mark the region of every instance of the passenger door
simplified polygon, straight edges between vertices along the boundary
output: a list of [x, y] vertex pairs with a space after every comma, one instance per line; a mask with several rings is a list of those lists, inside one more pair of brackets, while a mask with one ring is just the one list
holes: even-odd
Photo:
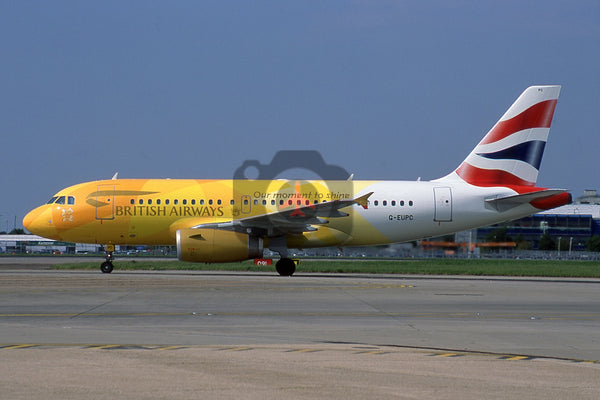
[[112, 220], [115, 218], [114, 213], [115, 208], [114, 203], [114, 199], [115, 185], [100, 185], [97, 187], [96, 198], [96, 212], [95, 217], [99, 220]]
[[434, 200], [435, 206], [434, 221], [439, 222], [448, 222], [452, 221], [452, 195], [450, 187], [434, 187]]

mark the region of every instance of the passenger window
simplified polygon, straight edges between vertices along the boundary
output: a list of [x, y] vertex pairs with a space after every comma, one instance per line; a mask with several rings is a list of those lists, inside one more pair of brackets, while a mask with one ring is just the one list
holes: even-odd
[[133, 205], [135, 204], [135, 200], [134, 199], [130, 199], [130, 204]]
[[379, 203], [378, 200], [375, 200], [374, 202], [374, 206], [378, 206]]
[[275, 200], [271, 200], [271, 205], [275, 205]]
[[213, 204], [213, 200], [211, 199], [209, 199], [208, 204], [211, 205]]
[[174, 200], [174, 205], [177, 205], [179, 202], [179, 200], [177, 199]]
[[200, 200], [200, 205], [204, 205], [205, 204], [205, 200], [203, 199]]
[[59, 197], [54, 196], [56, 197], [52, 197], [46, 204], [50, 204], [54, 203], [57, 199]]
[[391, 206], [396, 206], [396, 201], [394, 200], [391, 201]]
[[233, 199], [231, 200], [230, 201], [230, 205], [234, 205], [235, 203]]
[[196, 204], [196, 200], [194, 199], [192, 199], [191, 202], [192, 205], [195, 205]]
[[256, 198], [253, 202], [254, 205], [258, 205], [258, 201]]
[[157, 205], [160, 205], [161, 204], [161, 200], [159, 199], [157, 199], [156, 202]]
[[167, 200], [166, 198], [165, 203], [167, 206], [170, 202], [170, 200], [168, 199]]
[[65, 203], [65, 196], [61, 196], [56, 200], [56, 204], [60, 204], [64, 205]]
[[404, 200], [401, 200], [400, 202], [400, 206], [404, 206], [405, 204]]
[[382, 202], [383, 206], [387, 206], [387, 201], [385, 200]]
[[409, 202], [409, 206], [413, 206], [413, 204], [414, 204], [412, 200], [410, 201]]
[[151, 205], [152, 203], [152, 199], [148, 199], [147, 203], [149, 204], [147, 205]]
[[183, 202], [182, 203], [183, 205], [187, 205], [187, 200], [185, 199], [181, 201]]
[[266, 205], [267, 204], [266, 200], [262, 200], [262, 205]]
[[139, 199], [138, 203], [141, 205], [143, 204], [143, 199]]
[[218, 205], [221, 205], [222, 204], [222, 200], [220, 199], [218, 199], [217, 202]]

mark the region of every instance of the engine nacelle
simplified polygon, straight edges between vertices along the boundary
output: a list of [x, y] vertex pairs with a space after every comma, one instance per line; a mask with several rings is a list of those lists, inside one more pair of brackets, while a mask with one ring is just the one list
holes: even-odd
[[183, 261], [212, 263], [221, 262], [229, 262], [242, 261], [248, 259], [262, 257], [263, 251], [263, 239], [258, 237], [248, 235], [243, 233], [214, 229], [182, 229], [176, 231], [177, 251], [179, 260]]

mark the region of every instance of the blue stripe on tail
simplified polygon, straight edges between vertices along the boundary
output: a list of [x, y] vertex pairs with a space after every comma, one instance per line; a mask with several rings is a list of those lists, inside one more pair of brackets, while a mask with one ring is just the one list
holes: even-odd
[[477, 155], [485, 158], [498, 160], [502, 159], [511, 160], [518, 160], [529, 164], [538, 170], [539, 170], [546, 142], [537, 140], [535, 141], [531, 141], [520, 143], [512, 147], [495, 152], [489, 153], [477, 153]]

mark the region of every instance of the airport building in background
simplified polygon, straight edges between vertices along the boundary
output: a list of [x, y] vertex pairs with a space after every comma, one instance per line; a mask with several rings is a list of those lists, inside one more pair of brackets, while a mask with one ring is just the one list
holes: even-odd
[[514, 240], [520, 238], [531, 243], [533, 251], [539, 249], [540, 238], [547, 233], [558, 245], [559, 241], [563, 244], [559, 247], [567, 248], [573, 251], [586, 251], [586, 241], [594, 235], [600, 235], [600, 198], [596, 190], [585, 190], [583, 196], [579, 197], [571, 204], [548, 210], [520, 219], [504, 223], [477, 229], [477, 237], [480, 241], [487, 237], [499, 228], [505, 228], [508, 236]]
[[0, 235], [0, 253], [5, 254], [48, 254], [46, 255], [63, 254], [90, 253], [101, 253], [101, 245], [91, 244], [84, 244], [61, 242], [48, 239], [35, 235]]

